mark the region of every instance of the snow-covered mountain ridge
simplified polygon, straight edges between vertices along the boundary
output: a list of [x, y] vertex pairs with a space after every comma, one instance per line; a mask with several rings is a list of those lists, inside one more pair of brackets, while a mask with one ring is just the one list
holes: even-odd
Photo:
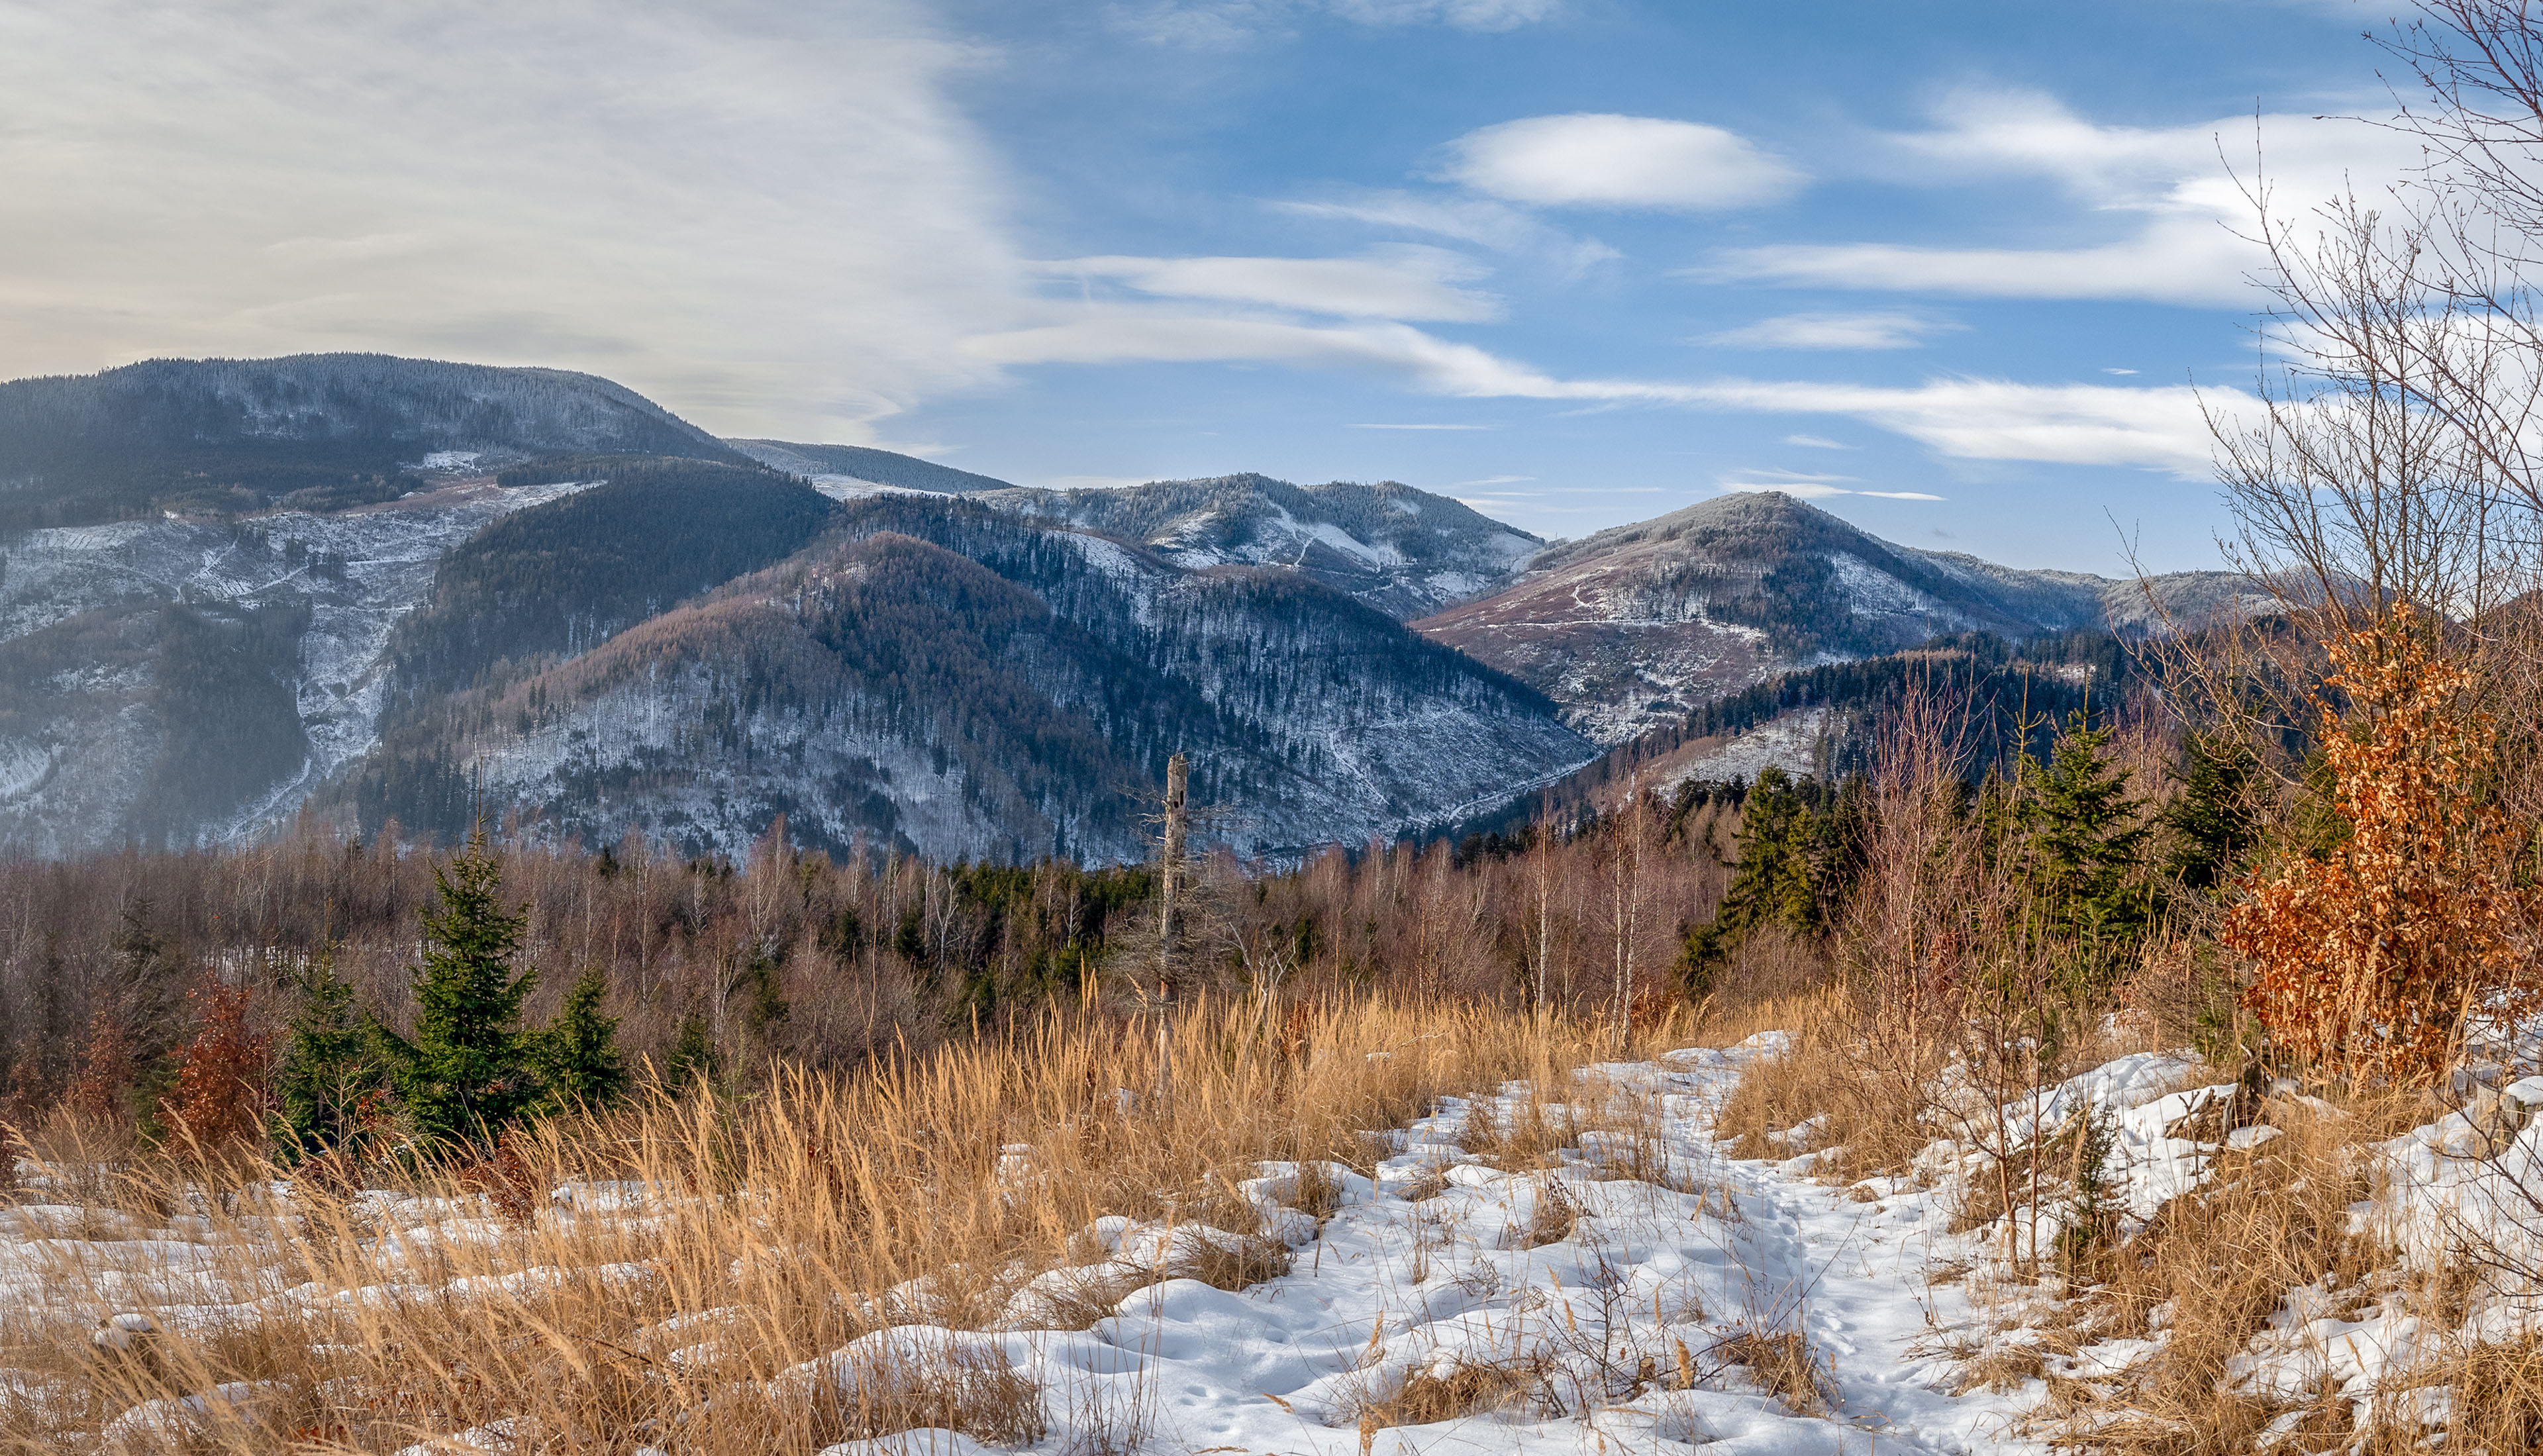
[[[890, 840], [950, 856], [1129, 853], [1133, 805], [1179, 747], [1264, 850], [1395, 833], [1509, 799], [1612, 743], [1791, 665], [1881, 653], [1968, 627], [2023, 637], [2146, 614], [2131, 585], [1897, 548], [1782, 497], [1736, 497], [1553, 547], [1452, 500], [1394, 483], [1300, 486], [1257, 474], [1074, 492], [1031, 489], [874, 447], [716, 439], [620, 386], [587, 376], [349, 354], [258, 361], [161, 361], [88, 377], [0, 384], [0, 848], [60, 855], [128, 842], [193, 844], [261, 833], [303, 809], [445, 831], [464, 823], [475, 773], [576, 832], [665, 831], [700, 851], [735, 849], [782, 809], [814, 838]], [[2162, 585], [2194, 609], [2220, 598], [2220, 575]], [[831, 581], [778, 612], [770, 573]], [[896, 602], [837, 584], [896, 572]]]
[[1548, 547], [1513, 584], [1415, 622], [1416, 629], [1525, 680], [1564, 706], [1568, 723], [1602, 743], [1615, 744], [1683, 721], [1688, 709], [1795, 668], [1901, 651], [1948, 632], [1987, 631], [2017, 640], [2087, 628], [2150, 631], [2164, 620], [2193, 621], [2245, 604], [2248, 583], [2226, 572], [2178, 574], [2139, 583], [2080, 574], [2004, 568], [1972, 557], [1893, 546], [1803, 502], [1773, 492], [1726, 495], [1660, 517]]
[[[272, 511], [227, 522], [170, 518], [22, 533], [0, 553], [0, 844], [53, 856], [128, 842], [192, 844], [254, 836], [310, 807], [369, 830], [395, 816], [415, 829], [459, 833], [473, 812], [476, 785], [570, 831], [611, 837], [638, 826], [699, 852], [737, 853], [783, 811], [809, 843], [896, 843], [946, 858], [1136, 855], [1139, 802], [1178, 747], [1195, 758], [1195, 790], [1239, 811], [1235, 842], [1269, 852], [1397, 833], [1557, 776], [1590, 755], [1540, 697], [1299, 574], [1221, 566], [1195, 571], [1110, 538], [907, 489], [842, 503], [784, 476], [701, 462], [618, 460], [606, 480], [501, 487], [476, 476], [393, 503], [340, 512]], [[888, 599], [837, 588], [886, 567], [898, 571]], [[760, 569], [801, 549], [782, 587]]]
[[1192, 570], [1236, 563], [1298, 572], [1401, 619], [1419, 616], [1504, 584], [1544, 547], [1542, 539], [1487, 517], [1458, 501], [1392, 482], [1299, 486], [1261, 475], [1244, 474], [1205, 480], [1160, 482], [1120, 489], [1057, 491], [1018, 488], [981, 497], [994, 507], [1141, 543], [1167, 560]]
[[426, 484], [418, 474], [454, 465], [486, 469], [555, 453], [665, 455], [739, 462], [743, 456], [631, 390], [595, 376], [555, 369], [496, 367], [362, 354], [311, 354], [264, 360], [151, 360], [88, 376], [56, 376], [0, 383], [0, 529], [102, 523], [167, 514], [231, 516], [281, 504], [328, 510], [397, 498]]
[[1277, 854], [1400, 833], [1477, 803], [1497, 803], [1584, 762], [1591, 751], [1537, 695], [1334, 592], [1286, 574], [1238, 569], [1192, 572], [1102, 537], [1016, 520], [968, 503], [894, 495], [851, 504], [823, 543], [499, 692], [461, 694], [386, 748], [342, 790], [363, 818], [438, 826], [476, 783], [586, 839], [611, 839], [638, 825], [685, 844], [737, 855], [781, 811], [804, 844], [900, 843], [939, 859], [1135, 858], [1144, 852], [1143, 803], [1176, 750], [1192, 756], [1194, 799], [1233, 811], [1221, 839], [1243, 852]]

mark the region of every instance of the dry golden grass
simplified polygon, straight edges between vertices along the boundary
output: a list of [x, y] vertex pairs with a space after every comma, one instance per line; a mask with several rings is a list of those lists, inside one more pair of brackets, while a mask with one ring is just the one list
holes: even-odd
[[2112, 1391], [2097, 1414], [2119, 1414], [2122, 1418], [2069, 1443], [2125, 1454], [2244, 1450], [2280, 1408], [2228, 1390], [2228, 1366], [2281, 1309], [2291, 1287], [2330, 1280], [2330, 1288], [2356, 1290], [2362, 1306], [2383, 1254], [2348, 1236], [2349, 1208], [2368, 1191], [2355, 1140], [2361, 1124], [2377, 1124], [2379, 1109], [2360, 1107], [2350, 1119], [2325, 1118], [2292, 1105], [2279, 1108], [2282, 1134], [2252, 1152], [2225, 1154], [2205, 1188], [2170, 1200], [2145, 1229], [2106, 1256], [2085, 1277], [2099, 1277], [2071, 1303], [2098, 1338], [2146, 1336], [2159, 1311], [2166, 1335], [2157, 1351]]
[[1550, 1179], [1539, 1182], [1529, 1223], [1520, 1240], [1520, 1247], [1527, 1249], [1540, 1248], [1570, 1238], [1580, 1223], [1580, 1210], [1578, 1204], [1564, 1189], [1561, 1184]]
[[[210, 1174], [88, 1159], [77, 1146], [48, 1146], [59, 1169], [85, 1169], [109, 1237], [150, 1234], [196, 1244], [240, 1296], [310, 1284], [272, 1314], [142, 1334], [109, 1356], [90, 1344], [91, 1328], [137, 1303], [107, 1243], [67, 1245], [39, 1301], [1, 1314], [0, 1411], [0, 1451], [99, 1451], [107, 1423], [145, 1401], [252, 1382], [152, 1448], [226, 1453], [379, 1449], [501, 1420], [549, 1451], [624, 1452], [646, 1441], [682, 1456], [796, 1449], [920, 1423], [953, 1426], [993, 1442], [1025, 1438], [1041, 1416], [1031, 1381], [972, 1346], [887, 1351], [861, 1338], [911, 1321], [960, 1333], [1006, 1323], [1083, 1328], [1144, 1279], [1186, 1275], [1233, 1288], [1279, 1273], [1287, 1251], [1256, 1236], [1258, 1211], [1233, 1186], [1268, 1160], [1371, 1166], [1361, 1129], [1400, 1125], [1452, 1097], [1522, 1079], [1545, 1086], [1611, 1048], [1581, 1030], [1469, 1005], [1405, 1006], [1365, 1001], [1318, 1007], [1305, 1022], [1273, 1026], [1257, 1009], [1196, 1010], [1178, 1022], [1172, 1095], [1123, 1096], [1156, 1085], [1154, 1025], [1048, 1022], [1006, 1041], [963, 1043], [832, 1080], [782, 1072], [752, 1101], [657, 1100], [603, 1124], [551, 1124], [489, 1163], [365, 1173], [386, 1194], [307, 1176], [276, 1194], [272, 1168]], [[1083, 1230], [1114, 1213], [1194, 1234], [1144, 1273], [1106, 1266], [1022, 1308], [1013, 1304], [1027, 1278], [1102, 1260]], [[1294, 1200], [1321, 1217], [1341, 1196], [1321, 1170], [1298, 1181]], [[563, 1185], [634, 1199], [626, 1208], [578, 1208], [546, 1197]]]
[[1388, 1427], [1425, 1425], [1498, 1411], [1524, 1409], [1538, 1412], [1562, 1409], [1553, 1392], [1554, 1363], [1542, 1354], [1518, 1353], [1500, 1360], [1458, 1359], [1413, 1370], [1385, 1397], [1360, 1401], [1356, 1412], [1363, 1436]]
[[[1786, 1158], [1824, 1149], [1819, 1173], [1848, 1182], [1875, 1174], [1899, 1172], [1937, 1133], [1925, 1118], [1932, 1106], [1930, 1089], [1945, 1058], [1941, 1047], [1881, 1034], [1859, 997], [1840, 986], [1777, 1002], [1771, 1008], [1792, 1039], [1786, 1052], [1750, 1062], [1724, 1106], [1718, 1130], [1733, 1140], [1735, 1157]], [[1794, 1140], [1790, 1131], [1814, 1117], [1821, 1119], [1803, 1140]]]
[[1826, 1414], [1837, 1398], [1832, 1376], [1822, 1356], [1812, 1348], [1805, 1335], [1796, 1330], [1770, 1330], [1756, 1326], [1734, 1334], [1715, 1343], [1709, 1354], [1721, 1363], [1745, 1367], [1761, 1389], [1781, 1400], [1790, 1410], [1803, 1415]]

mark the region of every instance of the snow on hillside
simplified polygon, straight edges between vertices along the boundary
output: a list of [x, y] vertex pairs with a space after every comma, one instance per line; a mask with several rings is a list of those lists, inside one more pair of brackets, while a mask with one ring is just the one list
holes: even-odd
[[[504, 490], [477, 481], [378, 507], [330, 514], [278, 511], [229, 523], [162, 519], [26, 532], [0, 552], [0, 643], [81, 625], [82, 619], [178, 602], [308, 606], [309, 623], [299, 642], [295, 691], [310, 753], [304, 772], [209, 837], [221, 838], [288, 817], [312, 789], [372, 746], [385, 683], [384, 651], [395, 623], [426, 598], [442, 554], [497, 517], [582, 490], [587, 483], [563, 483]], [[0, 740], [0, 813], [20, 827], [22, 842], [68, 846], [118, 822], [159, 746], [158, 730], [137, 702], [149, 687], [146, 667], [100, 667], [58, 682], [52, 702], [18, 716], [18, 734]], [[78, 712], [83, 695], [101, 700], [104, 728]]]
[[1296, 570], [1400, 618], [1419, 616], [1505, 583], [1545, 546], [1538, 538], [1482, 515], [1457, 501], [1394, 483], [1300, 486], [1260, 476], [1242, 475], [1209, 480], [1159, 482], [1128, 488], [1062, 491], [1020, 488], [984, 494], [979, 498], [999, 509], [1140, 542], [1166, 560], [1191, 571], [1228, 564]]
[[[1062, 546], [1028, 585], [1124, 656], [1078, 658], [1073, 635], [997, 649], [1026, 692], [1047, 701], [1052, 720], [1116, 725], [1124, 683], [1136, 678], [1148, 711], [1186, 701], [1186, 747], [1203, 773], [1225, 767], [1242, 785], [1244, 814], [1223, 836], [1238, 853], [1286, 857], [1326, 843], [1358, 843], [1496, 806], [1580, 766], [1588, 746], [1493, 678], [1317, 592], [1299, 614], [1248, 594], [1242, 582], [1182, 572], [1096, 535], [1024, 533], [997, 521], [996, 533]], [[1011, 762], [966, 763], [893, 708], [891, 683], [835, 672], [833, 653], [809, 637], [836, 607], [819, 581], [820, 570], [865, 579], [852, 560], [811, 572], [755, 578], [732, 603], [699, 609], [764, 649], [790, 675], [783, 693], [748, 686], [779, 670], [750, 668], [738, 657], [620, 662], [617, 648], [593, 658], [592, 689], [558, 687], [549, 718], [471, 745], [467, 768], [511, 802], [536, 806], [564, 831], [605, 843], [639, 822], [692, 849], [741, 858], [778, 807], [807, 842], [847, 845], [860, 835], [895, 837], [935, 860], [1016, 859], [1062, 852], [1105, 863], [1145, 855], [1145, 832], [1117, 809], [1027, 788]]]
[[[852, 812], [863, 805], [846, 793], [805, 794], [802, 786], [890, 786], [895, 829], [922, 855], [946, 863], [1012, 851], [1013, 828], [973, 796], [959, 765], [938, 770], [924, 746], [902, 735], [864, 728], [854, 703], [756, 706], [718, 734], [701, 724], [700, 706], [725, 703], [731, 686], [706, 667], [693, 665], [621, 683], [570, 712], [476, 755], [469, 764], [496, 794], [547, 809], [556, 819], [605, 839], [625, 834], [634, 794], [587, 793], [588, 786], [654, 770], [657, 778], [640, 802], [654, 832], [741, 861], [766, 829], [768, 805], [789, 805], [797, 835], [843, 845], [872, 830]], [[1068, 844], [1081, 825], [1063, 824]], [[711, 764], [712, 773], [682, 773]]]
[[807, 478], [813, 489], [835, 500], [850, 501], [885, 495], [926, 496], [933, 493], [867, 480], [852, 476], [832, 474], [816, 474]]
[[1775, 766], [1798, 778], [1819, 771], [1828, 716], [1825, 708], [1808, 708], [1784, 714], [1755, 728], [1699, 751], [1672, 758], [1647, 779], [1656, 791], [1668, 795], [1680, 784], [1693, 780], [1725, 782], [1735, 780], [1753, 782], [1764, 769]]

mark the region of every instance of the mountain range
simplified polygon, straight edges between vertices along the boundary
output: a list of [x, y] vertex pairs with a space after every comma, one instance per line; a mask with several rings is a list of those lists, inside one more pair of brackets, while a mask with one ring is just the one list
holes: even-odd
[[[1800, 665], [1879, 654], [1953, 630], [2031, 636], [2147, 613], [2138, 586], [1894, 547], [1783, 496], [1727, 496], [1637, 526], [1552, 545], [1449, 499], [1395, 483], [1299, 485], [1251, 474], [1098, 491], [1036, 490], [875, 447], [715, 438], [621, 386], [586, 375], [341, 354], [264, 361], [156, 361], [92, 376], [0, 384], [0, 848], [38, 854], [231, 841], [312, 813], [372, 833], [392, 820], [446, 839], [482, 813], [526, 815], [546, 832], [607, 841], [637, 828], [695, 853], [737, 854], [780, 814], [807, 846], [892, 846], [946, 859], [1136, 858], [1167, 757], [1185, 750], [1222, 841], [1251, 854], [1407, 834], [1506, 803], [1697, 705]], [[2152, 582], [2167, 611], [2213, 611], [2235, 594], [2223, 575]]]
[[1718, 497], [1654, 519], [1554, 546], [1537, 555], [1513, 583], [1415, 622], [1416, 629], [1528, 682], [1565, 707], [1568, 723], [1605, 745], [1683, 722], [1694, 707], [1799, 668], [1902, 651], [1940, 635], [1977, 631], [2018, 639], [2109, 625], [2122, 631], [2149, 631], [2164, 621], [2200, 620], [2247, 603], [2248, 582], [2231, 573], [2191, 573], [2127, 581], [2075, 573], [2006, 569], [1966, 555], [1900, 548], [1780, 493], [1742, 493]]

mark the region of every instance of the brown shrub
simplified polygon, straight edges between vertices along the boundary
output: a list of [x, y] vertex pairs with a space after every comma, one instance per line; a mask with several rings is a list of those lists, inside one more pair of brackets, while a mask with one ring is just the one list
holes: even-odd
[[2543, 1004], [2543, 987], [2522, 976], [2533, 951], [2533, 905], [2511, 873], [2523, 839], [2478, 791], [2497, 774], [2498, 735], [2491, 720], [2467, 707], [2475, 674], [2434, 654], [2427, 622], [2404, 604], [2371, 628], [2338, 637], [2328, 646], [2336, 672], [2313, 698], [2333, 786], [2332, 808], [2348, 832], [2327, 854], [2294, 856], [2246, 880], [2243, 898], [2226, 912], [2221, 941], [2254, 962], [2256, 975], [2245, 1001], [2282, 1046], [2303, 1062], [2336, 1077], [2427, 1083], [2447, 1065], [2472, 1008], [2511, 1021]]
[[269, 1067], [269, 1039], [250, 1027], [250, 988], [207, 979], [191, 993], [198, 1024], [197, 1033], [185, 1048], [174, 1087], [161, 1104], [161, 1114], [177, 1142], [198, 1157], [231, 1156], [264, 1138]]

